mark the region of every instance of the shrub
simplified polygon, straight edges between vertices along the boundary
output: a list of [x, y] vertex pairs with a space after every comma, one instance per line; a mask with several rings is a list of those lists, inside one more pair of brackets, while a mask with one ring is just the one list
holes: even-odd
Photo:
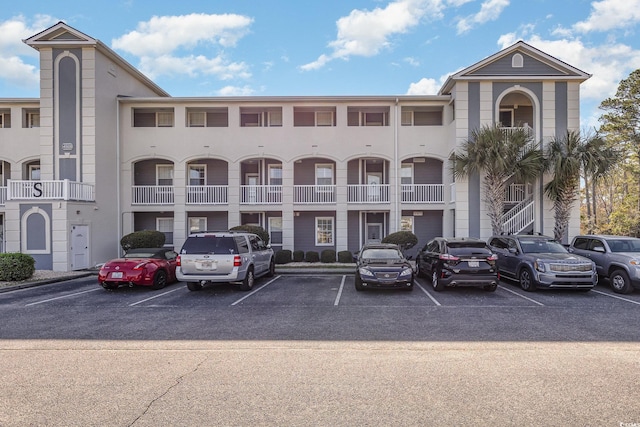
[[382, 243], [388, 243], [395, 244], [399, 246], [402, 252], [406, 251], [414, 246], [418, 243], [418, 239], [416, 235], [409, 231], [397, 231], [399, 232], [392, 233], [388, 235], [382, 239]]
[[35, 271], [35, 261], [32, 256], [20, 253], [0, 253], [0, 281], [16, 281], [25, 280], [31, 277]]
[[307, 251], [305, 255], [305, 261], [308, 262], [312, 263], [319, 262], [320, 259], [319, 254], [318, 252], [314, 251]]
[[140, 248], [162, 248], [165, 242], [165, 236], [162, 232], [154, 230], [145, 230], [141, 231], [137, 231], [124, 236], [120, 241], [120, 244], [125, 253], [131, 249]]
[[336, 261], [336, 251], [332, 249], [326, 249], [321, 252], [321, 254], [320, 258], [322, 263], [335, 263]]
[[291, 262], [292, 260], [292, 252], [289, 250], [278, 250], [275, 254], [275, 263], [278, 264], [286, 264]]
[[293, 253], [293, 261], [296, 262], [300, 262], [304, 261], [305, 257], [304, 251], [300, 250], [295, 250]]
[[230, 231], [243, 231], [255, 234], [261, 237], [261, 238], [267, 245], [270, 240], [270, 236], [268, 232], [264, 228], [260, 226], [250, 225], [242, 225], [236, 226], [231, 228]]
[[354, 262], [353, 258], [353, 254], [349, 251], [341, 251], [339, 252], [338, 253], [338, 262], [343, 263], [352, 263]]

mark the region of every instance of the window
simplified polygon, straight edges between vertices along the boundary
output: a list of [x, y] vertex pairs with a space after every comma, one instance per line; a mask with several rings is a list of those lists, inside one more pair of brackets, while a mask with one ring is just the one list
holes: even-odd
[[502, 127], [512, 127], [514, 122], [514, 110], [512, 109], [500, 109], [499, 114], [499, 122]]
[[269, 172], [269, 182], [268, 180], [269, 185], [282, 185], [282, 165], [278, 164], [272, 164], [268, 166]]
[[334, 243], [334, 217], [316, 217], [316, 246], [332, 246]]
[[317, 186], [329, 186], [333, 185], [333, 164], [316, 164], [315, 171], [315, 178]]
[[221, 108], [186, 108], [186, 116], [187, 120], [186, 125], [188, 127], [228, 127], [228, 110], [225, 106]]
[[40, 127], [40, 113], [39, 109], [23, 109], [23, 128], [36, 128]]
[[162, 108], [158, 109], [142, 108], [133, 108], [133, 127], [174, 127], [174, 112], [172, 108]]
[[202, 186], [206, 184], [206, 165], [189, 165], [189, 185]]
[[335, 126], [335, 113], [336, 109], [334, 107], [330, 108], [324, 107], [294, 107], [294, 127], [303, 127], [305, 126], [310, 127]]
[[513, 55], [512, 60], [512, 68], [522, 68], [523, 66], [523, 62], [524, 62], [522, 54], [518, 53], [517, 53]]
[[414, 217], [412, 216], [402, 216], [401, 218], [400, 231], [408, 231], [413, 232], [414, 230]]
[[173, 185], [173, 165], [164, 164], [160, 164], [156, 166], [157, 185]]
[[437, 106], [433, 107], [429, 105], [424, 107], [402, 107], [401, 118], [401, 126], [441, 126], [443, 123], [443, 107]]
[[10, 110], [0, 110], [0, 128], [10, 128], [11, 126], [11, 117]]
[[282, 217], [269, 217], [268, 221], [270, 240], [271, 243], [275, 245], [279, 245], [283, 243], [282, 228]]
[[189, 227], [189, 231], [190, 233], [194, 233], [200, 231], [206, 231], [207, 229], [207, 218], [205, 217], [190, 217], [188, 220]]
[[405, 163], [401, 165], [401, 184], [405, 185], [409, 185], [413, 184], [413, 164], [412, 164]]
[[206, 121], [206, 113], [203, 111], [190, 111], [187, 115], [188, 121], [187, 126], [190, 127], [205, 127]]
[[29, 180], [40, 180], [41, 178], [41, 169], [40, 164], [32, 164], [28, 165], [28, 174]]
[[389, 107], [347, 107], [347, 126], [389, 126]]
[[173, 236], [174, 218], [156, 218], [156, 230], [162, 232], [165, 236], [165, 242], [164, 246], [173, 246]]
[[240, 127], [277, 127], [282, 126], [282, 107], [268, 108], [254, 108], [250, 107], [244, 108], [240, 107]]

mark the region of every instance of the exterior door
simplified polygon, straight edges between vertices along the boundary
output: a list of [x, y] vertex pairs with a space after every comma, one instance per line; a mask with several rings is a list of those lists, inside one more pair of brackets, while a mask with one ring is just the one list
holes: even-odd
[[71, 270], [81, 270], [89, 267], [89, 250], [88, 246], [89, 242], [89, 226], [85, 225], [72, 225], [71, 250]]
[[382, 181], [382, 177], [380, 173], [367, 173], [367, 183], [368, 187], [367, 191], [368, 201], [381, 201], [381, 188], [380, 186]]
[[368, 243], [373, 242], [373, 243], [380, 242], [382, 238], [382, 224], [378, 223], [370, 223], [368, 224], [367, 225], [367, 233], [366, 240]]
[[258, 203], [258, 190], [257, 186], [259, 185], [259, 176], [256, 174], [246, 174], [246, 185], [248, 185], [247, 192], [247, 203]]

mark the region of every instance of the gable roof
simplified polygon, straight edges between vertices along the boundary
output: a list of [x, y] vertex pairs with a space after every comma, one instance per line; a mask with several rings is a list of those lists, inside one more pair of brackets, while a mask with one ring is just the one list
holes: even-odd
[[74, 47], [93, 47], [111, 60], [116, 63], [151, 89], [159, 96], [166, 97], [170, 95], [119, 55], [99, 40], [91, 37], [81, 32], [65, 23], [61, 21], [56, 24], [22, 41], [26, 44], [37, 50], [43, 47], [68, 49]]
[[[522, 41], [518, 42], [450, 76], [439, 91], [439, 95], [450, 93], [456, 81], [511, 80], [523, 81], [528, 80], [552, 79], [558, 81], [565, 81], [569, 80], [582, 82], [588, 79], [591, 75], [556, 58]], [[515, 66], [514, 56], [519, 55], [522, 62], [519, 66]]]

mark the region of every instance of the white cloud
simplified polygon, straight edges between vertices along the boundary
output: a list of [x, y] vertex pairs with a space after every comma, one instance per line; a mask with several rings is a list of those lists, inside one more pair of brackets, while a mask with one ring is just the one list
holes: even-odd
[[437, 94], [440, 89], [450, 75], [455, 74], [462, 69], [458, 69], [442, 76], [438, 80], [431, 78], [423, 78], [417, 82], [411, 83], [407, 91], [406, 95], [433, 95]]
[[573, 29], [579, 32], [584, 33], [595, 31], [606, 31], [614, 29], [625, 28], [640, 22], [640, 0], [600, 0], [591, 3], [592, 8], [591, 13], [588, 18], [573, 25]]
[[391, 45], [390, 38], [395, 35], [405, 33], [417, 25], [427, 15], [434, 18], [440, 18], [443, 7], [442, 0], [397, 0], [390, 3], [384, 8], [377, 8], [371, 11], [364, 10], [354, 10], [347, 16], [340, 18], [336, 23], [338, 32], [337, 38], [328, 45], [333, 51], [330, 55], [322, 54], [314, 61], [300, 66], [300, 70], [307, 71], [321, 68], [334, 59], [348, 59], [352, 56], [374, 56]]
[[475, 14], [460, 19], [457, 24], [458, 34], [466, 33], [476, 26], [491, 21], [497, 20], [502, 12], [509, 4], [511, 0], [487, 0], [482, 3], [480, 10]]
[[246, 85], [242, 87], [232, 86], [226, 86], [218, 91], [218, 96], [248, 96], [253, 95], [255, 91], [250, 87]]
[[416, 67], [420, 66], [420, 62], [416, 59], [412, 57], [407, 57], [403, 59], [404, 61], [405, 62], [412, 66]]
[[222, 55], [211, 58], [200, 55], [180, 54], [205, 45], [224, 47], [232, 47], [247, 34], [253, 19], [244, 16], [233, 14], [212, 15], [204, 14], [189, 14], [191, 15], [154, 17], [149, 21], [139, 23], [137, 29], [113, 40], [112, 47], [140, 57], [140, 69], [153, 78], [160, 75], [168, 75], [185, 74], [193, 77], [201, 74], [214, 75], [223, 80], [234, 78], [246, 78], [250, 76], [247, 65], [243, 63], [230, 62]]

